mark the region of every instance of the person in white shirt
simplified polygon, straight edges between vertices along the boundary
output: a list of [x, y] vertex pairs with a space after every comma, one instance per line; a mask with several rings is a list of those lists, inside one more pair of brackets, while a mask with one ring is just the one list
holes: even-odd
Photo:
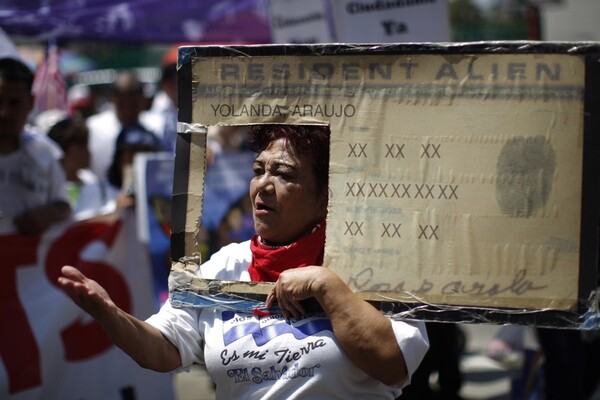
[[134, 71], [121, 71], [114, 82], [112, 89], [112, 106], [108, 109], [89, 117], [86, 121], [90, 133], [89, 144], [91, 155], [91, 170], [102, 179], [106, 179], [109, 167], [115, 150], [116, 138], [123, 128], [129, 126], [140, 125], [160, 137], [164, 123], [162, 116], [145, 110], [146, 100], [144, 93], [143, 86]]
[[[265, 304], [269, 312], [251, 312], [223, 307], [219, 305], [197, 308], [171, 300], [146, 321], [140, 321], [117, 307], [102, 287], [73, 267], [64, 266], [58, 283], [75, 302], [95, 318], [118, 346], [144, 367], [160, 371], [187, 370], [194, 363], [204, 363], [216, 385], [216, 398], [221, 399], [394, 399], [400, 395], [428, 349], [428, 341], [424, 323], [390, 319], [355, 293], [331, 269], [322, 267], [328, 197], [329, 128], [321, 126], [263, 125], [255, 127], [252, 148], [259, 153], [253, 165], [254, 175], [249, 188], [256, 233], [250, 241], [224, 247], [199, 268], [199, 276], [208, 279], [274, 282]], [[319, 309], [307, 308], [306, 299], [315, 302]]]
[[160, 90], [156, 95], [152, 104], [151, 111], [161, 116], [163, 120], [161, 143], [162, 150], [175, 153], [177, 131], [178, 107], [177, 60], [178, 50], [178, 46], [172, 46], [168, 52], [163, 57], [161, 64], [161, 73]]
[[65, 220], [70, 217], [71, 211], [64, 186], [65, 175], [56, 157], [55, 147], [49, 144], [49, 140], [40, 134], [25, 128], [28, 117], [33, 108], [34, 100], [32, 93], [33, 73], [25, 63], [13, 58], [2, 58], [0, 62], [0, 194], [0, 233], [40, 234], [57, 222]]

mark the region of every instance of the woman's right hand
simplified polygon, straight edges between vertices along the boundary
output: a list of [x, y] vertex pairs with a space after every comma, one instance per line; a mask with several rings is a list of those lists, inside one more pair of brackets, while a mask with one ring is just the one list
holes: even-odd
[[77, 269], [71, 266], [65, 266], [61, 269], [62, 275], [57, 281], [59, 285], [77, 305], [96, 319], [115, 344], [128, 354], [142, 367], [163, 372], [172, 371], [181, 365], [181, 359], [178, 349], [156, 328], [149, 324], [118, 308], [116, 304], [112, 301], [106, 290], [97, 282], [88, 278]]
[[110, 309], [116, 307], [108, 294], [104, 288], [94, 280], [88, 278], [77, 269], [71, 266], [63, 266], [61, 270], [63, 276], [58, 278], [58, 284], [78, 306], [95, 318], [99, 318]]

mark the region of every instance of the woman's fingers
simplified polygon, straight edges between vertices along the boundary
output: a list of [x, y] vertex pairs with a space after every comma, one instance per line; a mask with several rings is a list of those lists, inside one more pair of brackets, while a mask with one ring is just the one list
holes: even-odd
[[60, 286], [72, 297], [75, 295], [81, 296], [81, 291], [88, 292], [89, 290], [88, 286], [86, 283], [87, 277], [77, 269], [71, 266], [64, 266], [60, 269], [63, 276], [59, 277], [57, 281]]
[[100, 318], [107, 317], [116, 306], [105, 289], [96, 281], [87, 277], [79, 270], [71, 266], [64, 266], [60, 269], [63, 275], [56, 280], [67, 295], [82, 309], [96, 319]]
[[61, 270], [63, 276], [58, 278], [58, 283], [66, 293], [76, 304], [89, 313], [93, 315], [103, 308], [103, 303], [109, 301], [109, 296], [105, 292], [102, 287], [98, 285], [95, 281], [89, 279], [81, 272], [77, 269], [71, 266], [64, 266]]
[[294, 318], [299, 319], [303, 317], [305, 313], [304, 309], [299, 301], [290, 301], [288, 304], [288, 308], [289, 312], [287, 317], [289, 320], [289, 314], [291, 314]]
[[305, 268], [290, 269], [283, 272], [279, 277], [267, 299], [267, 306], [274, 303], [276, 300], [284, 316], [287, 320], [291, 317], [300, 318], [306, 314], [306, 310], [302, 304], [302, 300], [313, 297], [311, 286], [317, 267], [303, 267]]
[[266, 300], [265, 305], [268, 308], [273, 307], [276, 301], [275, 291], [274, 287], [269, 293]]
[[79, 270], [71, 266], [66, 265], [61, 268], [61, 272], [63, 276], [64, 277], [72, 281], [77, 282], [83, 282], [87, 278]]
[[290, 295], [284, 291], [276, 285], [269, 296], [271, 296], [272, 300], [276, 300], [281, 310], [283, 315], [286, 319], [290, 319], [292, 317], [297, 319], [302, 317], [305, 313], [304, 307], [302, 305], [299, 300], [295, 300], [292, 295]]

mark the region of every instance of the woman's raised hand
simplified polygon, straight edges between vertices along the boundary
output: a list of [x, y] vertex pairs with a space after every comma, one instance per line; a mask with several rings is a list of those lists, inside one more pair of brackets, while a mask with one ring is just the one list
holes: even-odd
[[71, 266], [63, 266], [61, 270], [63, 276], [58, 278], [58, 283], [60, 286], [75, 303], [94, 318], [99, 318], [110, 309], [116, 306], [104, 288], [94, 280], [88, 278], [77, 269]]

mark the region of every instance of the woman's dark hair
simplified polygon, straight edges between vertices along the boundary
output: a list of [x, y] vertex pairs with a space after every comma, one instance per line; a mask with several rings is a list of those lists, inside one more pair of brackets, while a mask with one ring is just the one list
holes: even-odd
[[328, 126], [315, 125], [288, 125], [266, 124], [252, 126], [250, 131], [251, 135], [249, 145], [252, 150], [259, 153], [268, 147], [270, 143], [278, 139], [283, 138], [286, 140], [288, 145], [295, 154], [308, 157], [311, 161], [317, 185], [318, 194], [326, 193], [328, 188], [329, 166], [329, 150], [330, 130]]

